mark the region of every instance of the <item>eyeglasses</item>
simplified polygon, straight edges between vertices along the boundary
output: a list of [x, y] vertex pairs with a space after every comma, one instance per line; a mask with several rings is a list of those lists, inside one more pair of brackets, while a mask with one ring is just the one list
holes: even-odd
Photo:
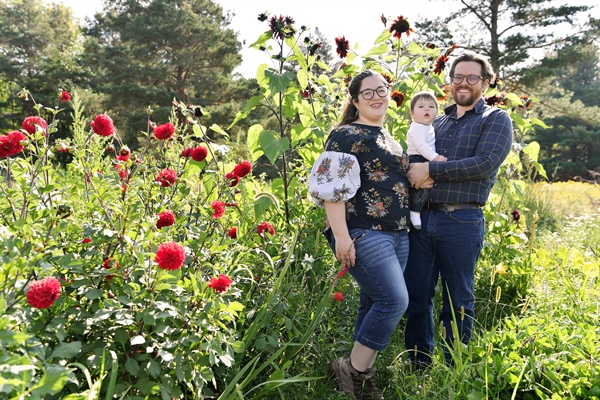
[[466, 78], [468, 84], [473, 85], [477, 84], [478, 83], [480, 79], [484, 81], [484, 78], [480, 76], [476, 75], [469, 75], [465, 76], [465, 75], [458, 74], [456, 75], [451, 76], [451, 79], [452, 83], [457, 84], [461, 84], [464, 80]]
[[383, 97], [386, 96], [389, 92], [389, 88], [386, 86], [381, 86], [374, 89], [365, 89], [359, 92], [364, 100], [372, 100], [376, 92], [379, 97]]

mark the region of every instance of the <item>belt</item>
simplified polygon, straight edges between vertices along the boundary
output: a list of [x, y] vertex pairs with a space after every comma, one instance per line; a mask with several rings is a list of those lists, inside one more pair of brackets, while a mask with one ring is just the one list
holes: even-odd
[[449, 204], [441, 203], [433, 203], [429, 202], [425, 204], [424, 208], [429, 210], [442, 211], [446, 211], [451, 212], [455, 210], [466, 209], [480, 209], [483, 207], [478, 203], [473, 202], [461, 203], [447, 203]]

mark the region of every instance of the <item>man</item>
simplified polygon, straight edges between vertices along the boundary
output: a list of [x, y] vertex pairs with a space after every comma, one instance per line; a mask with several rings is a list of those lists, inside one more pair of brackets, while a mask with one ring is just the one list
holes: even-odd
[[405, 343], [412, 362], [424, 367], [431, 363], [434, 346], [433, 296], [440, 276], [443, 294], [443, 305], [440, 315], [447, 362], [452, 363], [452, 355], [448, 348], [454, 346], [456, 331], [462, 343], [468, 343], [471, 336], [474, 314], [474, 277], [476, 264], [483, 245], [484, 229], [484, 218], [482, 207], [486, 202], [500, 166], [510, 151], [512, 140], [512, 125], [510, 117], [505, 111], [485, 105], [482, 95], [494, 77], [493, 69], [486, 59], [472, 52], [465, 52], [454, 60], [450, 72], [450, 91], [455, 103], [444, 110], [445, 114], [438, 117], [433, 123], [436, 136], [436, 150], [449, 161], [412, 164], [408, 176], [411, 183], [417, 189], [430, 187], [429, 200], [421, 214], [422, 230], [411, 229], [409, 258], [405, 278], [409, 293], [408, 319], [405, 334]]

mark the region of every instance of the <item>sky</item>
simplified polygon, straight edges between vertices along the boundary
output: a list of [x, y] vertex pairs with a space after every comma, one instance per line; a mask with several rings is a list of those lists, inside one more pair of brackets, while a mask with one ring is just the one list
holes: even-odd
[[[297, 27], [304, 25], [312, 29], [318, 28], [325, 37], [329, 39], [333, 49], [335, 49], [334, 38], [344, 35], [353, 49], [358, 44], [358, 54], [366, 53], [384, 28], [379, 16], [383, 14], [388, 18], [388, 27], [392, 20], [401, 15], [414, 25], [418, 21], [428, 18], [433, 18], [444, 15], [448, 5], [442, 0], [419, 1], [414, 0], [248, 0], [213, 0], [227, 10], [232, 11], [235, 15], [230, 26], [238, 34], [238, 38], [242, 44], [242, 65], [235, 70], [247, 78], [253, 78], [259, 64], [271, 62], [265, 53], [248, 47], [264, 32], [268, 30], [268, 22], [257, 21], [258, 14], [265, 13], [292, 17]], [[77, 17], [83, 21], [86, 17], [93, 17], [94, 13], [102, 11], [102, 0], [43, 0], [47, 2], [62, 3], [71, 8]], [[597, 0], [570, 0], [568, 5], [595, 5]], [[600, 6], [596, 6], [591, 14], [600, 19]]]

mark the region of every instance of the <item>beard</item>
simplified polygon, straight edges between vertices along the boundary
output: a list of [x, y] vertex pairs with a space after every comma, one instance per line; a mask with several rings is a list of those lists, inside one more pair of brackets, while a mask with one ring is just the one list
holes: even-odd
[[463, 107], [467, 107], [471, 106], [478, 100], [473, 93], [472, 89], [468, 87], [469, 95], [459, 93], [459, 90], [464, 89], [464, 87], [460, 88], [454, 88], [451, 90], [451, 94], [456, 104]]

